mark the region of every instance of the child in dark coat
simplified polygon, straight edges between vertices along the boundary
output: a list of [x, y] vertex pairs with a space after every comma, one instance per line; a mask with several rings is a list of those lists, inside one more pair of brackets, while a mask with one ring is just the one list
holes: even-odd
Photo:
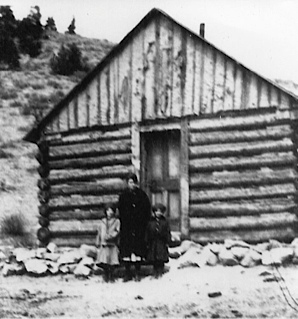
[[165, 216], [166, 208], [163, 204], [157, 204], [152, 207], [153, 216], [147, 227], [145, 236], [148, 250], [147, 257], [147, 261], [153, 264], [154, 269], [154, 273], [155, 279], [163, 275], [164, 269], [164, 263], [168, 262], [169, 258], [168, 247], [171, 240], [170, 226]]

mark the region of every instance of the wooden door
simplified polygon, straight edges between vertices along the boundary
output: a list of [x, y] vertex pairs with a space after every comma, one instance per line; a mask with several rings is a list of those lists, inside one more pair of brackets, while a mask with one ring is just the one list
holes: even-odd
[[157, 203], [163, 203], [167, 208], [167, 217], [171, 226], [171, 230], [176, 231], [180, 231], [180, 171], [180, 132], [177, 130], [171, 130], [171, 131], [148, 133], [143, 134], [144, 144], [144, 156], [142, 156], [144, 165], [143, 170], [144, 173], [145, 187], [153, 205]]

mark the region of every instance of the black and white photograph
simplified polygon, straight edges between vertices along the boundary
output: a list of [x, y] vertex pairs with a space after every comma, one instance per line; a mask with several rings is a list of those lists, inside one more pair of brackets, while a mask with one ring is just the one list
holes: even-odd
[[298, 318], [298, 0], [0, 0], [0, 319], [42, 318], [59, 319], [128, 318], [154, 318], [285, 319]]

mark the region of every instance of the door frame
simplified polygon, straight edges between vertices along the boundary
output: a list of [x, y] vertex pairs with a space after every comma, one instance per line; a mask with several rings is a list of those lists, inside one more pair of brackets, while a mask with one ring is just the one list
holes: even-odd
[[185, 118], [179, 122], [171, 123], [159, 123], [151, 124], [134, 124], [132, 128], [132, 151], [133, 159], [132, 161], [139, 177], [141, 188], [148, 192], [147, 185], [145, 185], [145, 169], [144, 165], [145, 161], [145, 145], [144, 143], [145, 139], [141, 136], [146, 133], [171, 130], [180, 130], [180, 149], [181, 153], [180, 162], [180, 201], [180, 231], [183, 238], [189, 238], [189, 129], [188, 120]]

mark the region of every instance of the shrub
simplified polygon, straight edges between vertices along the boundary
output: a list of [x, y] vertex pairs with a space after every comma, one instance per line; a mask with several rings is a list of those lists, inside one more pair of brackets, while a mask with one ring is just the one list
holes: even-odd
[[18, 96], [18, 94], [16, 90], [12, 89], [8, 89], [6, 90], [2, 90], [4, 91], [0, 92], [0, 99], [7, 100], [12, 99], [16, 99]]
[[22, 102], [18, 100], [15, 100], [9, 104], [11, 105], [9, 106], [14, 107], [22, 107], [23, 105], [23, 103]]
[[50, 61], [50, 66], [54, 74], [66, 75], [70, 75], [74, 74], [75, 71], [84, 71], [86, 68], [86, 66], [80, 50], [76, 44], [74, 43], [73, 43], [66, 46], [65, 45], [61, 45], [60, 49], [57, 55], [53, 55], [53, 56]]
[[13, 82], [15, 87], [17, 88], [24, 89], [30, 86], [30, 83], [28, 81], [20, 79], [14, 79]]
[[21, 236], [25, 235], [26, 231], [26, 222], [23, 216], [19, 213], [14, 213], [16, 214], [7, 215], [2, 218], [1, 223], [1, 231], [3, 234], [15, 236]]

